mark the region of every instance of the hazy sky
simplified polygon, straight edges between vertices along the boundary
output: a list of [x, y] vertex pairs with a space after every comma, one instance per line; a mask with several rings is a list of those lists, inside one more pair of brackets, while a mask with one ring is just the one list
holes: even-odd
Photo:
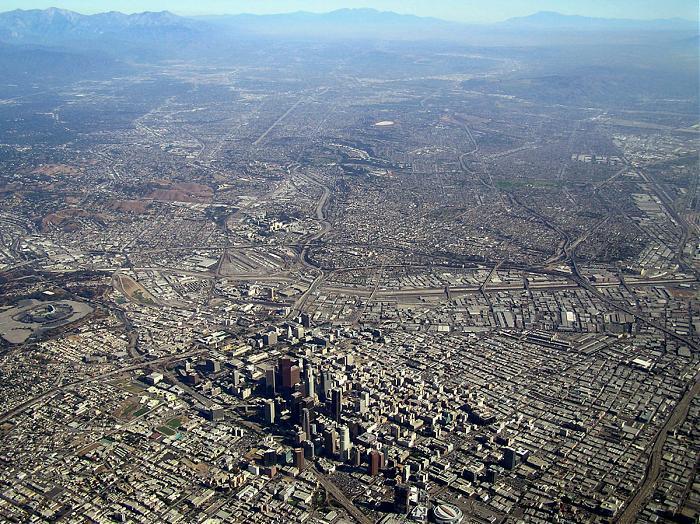
[[190, 0], [0, 0], [0, 12], [18, 8], [23, 9], [57, 7], [88, 13], [114, 10], [130, 12], [170, 10], [176, 13], [188, 15], [197, 14], [276, 13], [302, 10], [320, 12], [346, 7], [367, 7], [461, 21], [488, 22], [501, 20], [514, 16], [521, 16], [544, 10], [591, 16], [641, 19], [679, 17], [698, 20], [698, 0], [198, 0], [194, 2]]

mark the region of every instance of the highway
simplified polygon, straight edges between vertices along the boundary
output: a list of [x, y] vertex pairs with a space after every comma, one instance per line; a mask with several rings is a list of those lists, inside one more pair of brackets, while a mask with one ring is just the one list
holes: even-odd
[[[321, 225], [321, 229], [306, 240], [301, 247], [300, 260], [302, 264], [312, 271], [318, 273], [309, 287], [296, 302], [289, 316], [294, 316], [302, 311], [308, 299], [325, 279], [326, 275], [323, 269], [317, 267], [309, 257], [309, 250], [312, 244], [318, 241], [332, 229], [332, 224], [326, 219], [326, 208], [330, 195], [330, 188], [322, 182], [313, 177], [299, 172], [300, 177], [310, 183], [318, 186], [322, 189], [322, 193], [316, 205], [315, 211], [316, 217]], [[298, 172], [298, 167], [295, 167], [293, 171]]]
[[664, 190], [657, 182], [655, 178], [637, 169], [637, 174], [643, 178], [647, 182], [661, 202], [667, 212], [681, 229], [681, 233], [676, 250], [675, 257], [680, 266], [687, 270], [692, 270], [692, 267], [684, 260], [683, 255], [685, 246], [690, 239], [692, 226], [676, 209], [673, 201]]
[[[444, 287], [431, 287], [429, 288], [408, 288], [377, 291], [376, 297], [385, 299], [416, 296], [439, 296], [444, 295]], [[669, 285], [685, 283], [697, 283], [697, 278], [690, 278], [676, 279], [670, 278], [668, 279], [652, 279], [628, 281], [625, 283], [630, 287], [640, 287], [658, 285]], [[581, 287], [580, 283], [575, 282], [530, 282], [528, 287], [532, 290], [549, 290], [572, 289]], [[519, 282], [510, 284], [489, 284], [484, 292], [515, 291], [524, 289], [524, 284]], [[452, 297], [463, 295], [478, 293], [482, 291], [482, 285], [450, 287], [450, 293]], [[368, 289], [348, 288], [336, 287], [328, 289], [349, 294], [353, 293], [362, 296], [368, 296], [372, 291]], [[589, 284], [596, 289], [616, 288], [622, 285], [618, 281]]]
[[265, 139], [267, 135], [293, 111], [306, 99], [299, 99], [281, 116], [265, 131], [253, 142], [253, 145], [256, 146]]
[[662, 469], [663, 461], [663, 449], [669, 432], [679, 425], [686, 418], [691, 400], [700, 392], [700, 373], [693, 378], [692, 387], [688, 388], [682, 398], [669, 415], [664, 425], [659, 431], [654, 439], [643, 481], [627, 504], [624, 510], [614, 521], [619, 524], [631, 524], [637, 521], [638, 514], [643, 509], [646, 502], [653, 493]]
[[37, 396], [33, 397], [0, 415], [0, 424], [3, 424], [38, 403], [49, 398], [57, 392], [82, 385], [103, 380], [152, 365], [163, 364], [176, 360], [184, 359], [205, 352], [205, 348], [199, 348], [187, 352], [151, 360], [147, 360], [134, 364], [94, 376], [52, 388], [45, 392]]
[[[612, 307], [622, 311], [632, 316], [638, 320], [664, 333], [692, 349], [696, 351], [700, 351], [700, 347], [692, 340], [679, 334], [663, 325], [642, 315], [635, 309], [633, 309], [616, 301], [601, 293], [587, 278], [582, 276], [579, 271], [574, 257], [572, 255], [571, 263], [574, 273], [572, 277], [582, 287], [598, 298], [598, 299]], [[633, 283], [627, 283], [628, 286], [633, 286]]]
[[[698, 373], [688, 385], [685, 393], [681, 399], [674, 407], [660, 431], [655, 436], [643, 480], [639, 487], [616, 521], [622, 524], [630, 524], [635, 521], [644, 504], [654, 491], [661, 469], [663, 458], [663, 448], [669, 431], [677, 425], [686, 417], [691, 400], [700, 392], [700, 373]], [[658, 323], [647, 318], [638, 312], [607, 297], [599, 292], [588, 280], [580, 274], [575, 258], [572, 253], [570, 262], [575, 278], [584, 288], [604, 302], [633, 316], [637, 319], [677, 340], [695, 351], [700, 349], [695, 342]]]
[[[640, 512], [656, 487], [663, 463], [663, 449], [669, 432], [684, 420], [687, 415], [690, 403], [700, 390], [700, 372], [687, 384], [685, 393], [669, 414], [664, 424], [653, 439], [644, 478], [632, 497], [626, 504], [623, 511], [613, 521], [619, 524], [630, 524], [636, 521]], [[567, 243], [564, 248], [565, 260], [569, 262], [572, 272], [572, 280], [603, 302], [628, 314], [696, 351], [700, 348], [693, 340], [680, 335], [673, 330], [643, 315], [638, 307], [633, 309], [602, 294], [597, 287], [580, 273], [577, 263], [575, 253], [580, 242]], [[669, 214], [677, 223], [682, 231], [676, 255], [677, 260], [681, 267], [688, 268], [682, 259], [683, 249], [689, 238], [690, 225], [677, 213], [672, 201], [655, 180], [636, 169], [637, 174], [647, 182], [661, 201]], [[628, 289], [637, 285], [653, 285], [643, 281], [626, 281], [621, 278], [620, 285]], [[594, 196], [598, 196], [598, 189], [621, 174], [624, 168], [593, 190]], [[673, 279], [657, 280], [655, 284], [674, 283]], [[625, 157], [625, 162], [629, 164]]]
[[487, 286], [489, 285], [491, 280], [492, 280], [493, 276], [502, 264], [502, 260], [501, 262], [496, 263], [490, 271], [485, 279], [479, 287], [479, 292], [485, 294]]
[[373, 521], [361, 512], [345, 494], [334, 483], [318, 470], [315, 464], [310, 470], [314, 475], [325, 490], [342, 505], [345, 510], [360, 524], [373, 524]]
[[[313, 94], [310, 96], [305, 98], [301, 98], [296, 102], [281, 116], [263, 133], [253, 143], [254, 147], [255, 146], [259, 145], [274, 128], [278, 125], [302, 103], [305, 102], [311, 101], [317, 96]], [[321, 95], [328, 91], [328, 88], [324, 88], [317, 94]]]

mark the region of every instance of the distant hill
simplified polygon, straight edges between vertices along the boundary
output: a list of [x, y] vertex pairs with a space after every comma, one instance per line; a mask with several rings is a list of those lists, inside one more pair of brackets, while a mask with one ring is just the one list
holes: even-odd
[[[468, 24], [451, 22], [435, 18], [407, 15], [369, 9], [341, 9], [325, 13], [299, 12], [269, 15], [227, 15], [202, 17], [196, 18], [235, 35], [258, 35], [274, 37], [294, 37], [324, 40], [343, 38], [365, 38], [395, 40], [424, 40], [428, 39], [503, 45], [547, 45], [560, 41], [584, 43], [588, 33], [594, 31], [607, 34], [607, 38], [616, 35], [629, 39], [633, 35], [645, 33], [668, 34], [679, 32], [691, 34], [698, 31], [697, 22], [679, 19], [647, 20], [607, 19], [565, 15], [554, 12], [541, 12], [525, 17], [513, 18], [496, 24]], [[553, 42], [552, 34], [559, 40]]]
[[303, 11], [264, 15], [247, 14], [225, 15], [214, 15], [195, 17], [202, 20], [223, 22], [231, 24], [242, 24], [248, 22], [268, 22], [287, 21], [299, 23], [311, 22], [321, 24], [331, 23], [338, 24], [367, 24], [372, 25], [381, 24], [387, 26], [391, 24], [413, 24], [417, 25], [430, 24], [437, 24], [460, 25], [458, 24], [435, 18], [395, 13], [390, 11], [381, 11], [369, 8], [345, 8], [323, 13], [318, 13]]
[[653, 32], [657, 34], [685, 33], [686, 37], [697, 34], [697, 24], [691, 21], [676, 19], [646, 21], [596, 18], [564, 15], [553, 12], [542, 12], [489, 25], [463, 24], [432, 18], [368, 9], [342, 9], [325, 13], [298, 12], [272, 15], [228, 15], [185, 18], [166, 11], [141, 13], [128, 15], [118, 12], [84, 15], [70, 11], [53, 8], [44, 10], [17, 10], [0, 13], [0, 42], [64, 47], [79, 50], [89, 44], [90, 49], [98, 49], [114, 55], [156, 57], [190, 52], [192, 57], [224, 47], [233, 41], [248, 38], [295, 38], [307, 40], [361, 39], [407, 41], [435, 40], [485, 45], [551, 45], [563, 42], [585, 43], [591, 31], [605, 32], [609, 35], [631, 35], [641, 41], [636, 35]]
[[401, 14], [364, 8], [362, 9], [341, 9], [325, 13], [298, 12], [268, 15], [254, 15], [248, 14], [199, 17], [199, 19], [221, 28], [225, 28], [239, 35], [244, 34], [291, 36], [325, 39], [344, 37], [370, 37], [376, 39], [393, 39], [406, 40], [411, 39], [452, 37], [465, 29], [465, 25], [434, 18]]
[[79, 41], [121, 41], [142, 42], [173, 41], [194, 38], [203, 33], [203, 27], [193, 20], [177, 16], [169, 12], [147, 12], [128, 15], [116, 12], [110, 12], [92, 15], [85, 15], [61, 9], [51, 8], [44, 10], [17, 10], [0, 13], [0, 41], [10, 43], [58, 45]]
[[573, 15], [566, 15], [549, 11], [543, 11], [528, 16], [511, 18], [496, 25], [504, 29], [519, 29], [555, 31], [687, 31], [698, 31], [698, 22], [677, 18], [648, 20], [616, 19], [588, 17]]
[[60, 84], [67, 83], [77, 79], [103, 78], [127, 70], [127, 66], [100, 52], [90, 51], [81, 52], [29, 45], [13, 45], [0, 43], [0, 70], [6, 80], [11, 79], [12, 83], [21, 85], [34, 83], [39, 81], [43, 83]]

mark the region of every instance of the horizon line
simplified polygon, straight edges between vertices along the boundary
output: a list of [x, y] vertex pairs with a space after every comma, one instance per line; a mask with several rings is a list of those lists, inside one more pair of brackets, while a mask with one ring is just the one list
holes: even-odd
[[370, 11], [378, 13], [386, 13], [432, 20], [439, 20], [447, 23], [485, 25], [500, 23], [515, 19], [521, 19], [544, 13], [553, 14], [565, 17], [577, 17], [598, 20], [607, 20], [645, 22], [664, 21], [700, 22], [700, 12], [698, 18], [671, 17], [661, 18], [605, 17], [564, 13], [559, 11], [545, 10], [535, 11], [527, 15], [518, 15], [491, 22], [473, 20], [469, 21], [461, 20], [453, 20], [437, 17], [420, 15], [412, 13], [378, 9], [370, 7], [343, 7], [326, 11], [314, 10], [305, 10], [283, 11], [272, 13], [257, 13], [248, 11], [232, 12], [202, 12], [196, 13], [170, 9], [152, 11], [148, 10], [138, 11], [129, 11], [109, 10], [89, 12], [83, 12], [76, 10], [53, 6], [45, 8], [18, 8], [5, 11], [0, 11], [0, 15], [17, 11], [43, 11], [54, 10], [70, 12], [85, 16], [92, 16], [101, 14], [116, 13], [127, 15], [150, 13], [169, 13], [184, 18], [239, 16], [253, 16], [264, 17], [297, 14], [308, 14], [323, 15], [343, 11]]

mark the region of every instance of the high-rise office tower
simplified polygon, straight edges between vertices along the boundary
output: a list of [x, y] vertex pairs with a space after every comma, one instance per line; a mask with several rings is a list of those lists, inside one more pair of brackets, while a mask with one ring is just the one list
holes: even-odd
[[276, 388], [276, 372], [275, 368], [271, 366], [265, 370], [265, 381], [267, 394], [274, 397], [277, 393]]
[[269, 449], [264, 452], [263, 457], [263, 465], [267, 467], [273, 466], [277, 464], [277, 452], [273, 449]]
[[381, 463], [381, 458], [382, 456], [380, 452], [376, 450], [372, 450], [369, 455], [369, 466], [368, 471], [369, 475], [374, 476], [378, 475]]
[[336, 456], [338, 452], [337, 446], [338, 434], [334, 428], [330, 430], [325, 432], [325, 441], [324, 445], [326, 450], [326, 454], [332, 457]]
[[304, 393], [306, 397], [316, 398], [315, 385], [315, 378], [313, 368], [310, 363], [307, 362], [304, 371]]
[[506, 469], [511, 470], [515, 468], [517, 463], [517, 457], [515, 449], [511, 447], [504, 447], [503, 450], [503, 467]]
[[300, 382], [300, 369], [291, 358], [286, 357], [279, 360], [279, 364], [282, 381], [282, 387], [286, 389], [290, 389]]
[[342, 409], [342, 391], [339, 389], [333, 389], [331, 392], [331, 415], [334, 421], [339, 424], [341, 423]]
[[410, 505], [410, 501], [411, 489], [409, 485], [400, 483], [395, 485], [394, 490], [394, 512], [405, 515], [409, 513]]
[[355, 467], [359, 467], [361, 465], [362, 459], [360, 450], [358, 447], [354, 447], [351, 451], [351, 457], [352, 463]]
[[348, 426], [340, 426], [339, 430], [340, 438], [340, 456], [342, 461], [348, 461], [350, 457], [350, 451], [352, 447], [352, 444], [350, 440], [350, 432]]
[[305, 433], [308, 439], [312, 439], [311, 426], [311, 416], [309, 408], [302, 408], [302, 429]]
[[406, 484], [408, 482], [411, 474], [411, 467], [409, 464], [405, 464], [403, 468], [402, 475], [403, 480]]
[[265, 401], [264, 408], [264, 419], [267, 424], [274, 424], [276, 420], [276, 413], [274, 400], [270, 399]]
[[304, 450], [301, 448], [296, 448], [294, 451], [294, 466], [301, 471], [302, 470], [303, 470], [305, 465]]
[[303, 442], [303, 446], [304, 454], [305, 458], [310, 460], [315, 458], [315, 446], [313, 442], [308, 440], [307, 440]]
[[333, 386], [332, 376], [329, 370], [324, 370], [321, 374], [321, 401], [327, 402], [330, 398], [331, 390]]
[[279, 359], [279, 365], [280, 375], [282, 383], [282, 387], [287, 388], [291, 387], [291, 383], [290, 372], [293, 365], [293, 360], [287, 357]]

